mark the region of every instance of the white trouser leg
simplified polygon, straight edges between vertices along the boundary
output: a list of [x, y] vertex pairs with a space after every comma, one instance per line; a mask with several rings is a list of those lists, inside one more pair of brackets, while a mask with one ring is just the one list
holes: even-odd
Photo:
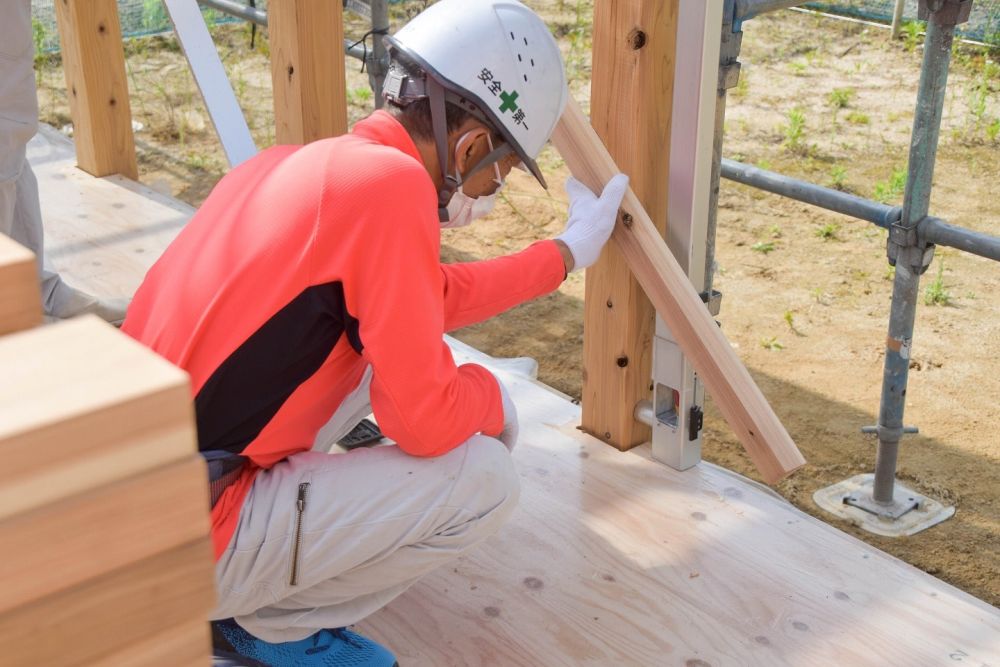
[[46, 314], [58, 317], [68, 316], [96, 307], [97, 300], [65, 284], [58, 274], [45, 267], [44, 238], [37, 183], [33, 172], [26, 159], [26, 146], [37, 129], [38, 120], [37, 99], [33, 66], [34, 49], [30, 13], [30, 0], [9, 0], [3, 6], [3, 17], [0, 21], [0, 231], [36, 254], [39, 269], [43, 309]]
[[[220, 603], [210, 618], [234, 617], [246, 630], [268, 642], [296, 641], [322, 629], [354, 624], [388, 603], [425, 574], [463, 554], [498, 530], [513, 510], [519, 494], [519, 482], [509, 452], [500, 441], [484, 436], [476, 436], [443, 456], [432, 458], [411, 457], [393, 445], [330, 455], [314, 451], [297, 454], [258, 475], [242, 510], [237, 531], [215, 568]], [[298, 553], [296, 586], [290, 583], [296, 539], [298, 495], [302, 484], [308, 484]]]

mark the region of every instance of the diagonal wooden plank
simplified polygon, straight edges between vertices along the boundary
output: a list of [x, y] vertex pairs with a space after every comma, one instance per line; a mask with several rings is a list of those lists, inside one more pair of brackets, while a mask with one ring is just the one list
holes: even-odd
[[[775, 483], [806, 462], [804, 458], [708, 311], [668, 248], [635, 193], [629, 190], [626, 194], [615, 230], [612, 236], [632, 272], [690, 360], [727, 421], [767, 482]], [[619, 169], [578, 105], [571, 99], [552, 139], [574, 176], [598, 192]]]

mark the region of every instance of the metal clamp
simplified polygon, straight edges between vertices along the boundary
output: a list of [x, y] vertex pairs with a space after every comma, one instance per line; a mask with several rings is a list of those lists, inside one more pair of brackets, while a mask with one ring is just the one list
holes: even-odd
[[708, 308], [710, 314], [714, 317], [719, 315], [721, 311], [721, 305], [722, 293], [714, 289], [709, 292], [703, 292], [699, 295]]
[[872, 426], [863, 426], [860, 431], [864, 434], [877, 435], [880, 440], [898, 442], [904, 434], [919, 434], [919, 428], [915, 426], [905, 426], [901, 428], [891, 428], [881, 425], [874, 425]]
[[940, 26], [954, 26], [964, 23], [969, 20], [974, 0], [918, 0], [918, 19], [923, 20], [932, 20]]
[[918, 275], [923, 275], [930, 265], [934, 257], [935, 247], [933, 243], [927, 243], [920, 238], [917, 226], [908, 226], [899, 221], [890, 225], [887, 243], [887, 254], [889, 265], [895, 266], [902, 261], [903, 265]]

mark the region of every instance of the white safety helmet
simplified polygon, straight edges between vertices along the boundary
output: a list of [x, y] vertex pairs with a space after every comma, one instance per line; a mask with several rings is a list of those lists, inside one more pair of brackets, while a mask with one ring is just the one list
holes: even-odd
[[476, 171], [491, 164], [513, 150], [544, 188], [546, 184], [535, 160], [556, 126], [569, 98], [563, 63], [557, 44], [543, 21], [530, 9], [516, 0], [441, 0], [426, 9], [392, 36], [385, 38], [392, 61], [384, 86], [384, 97], [402, 107], [418, 99], [429, 98], [436, 145], [445, 185], [441, 195], [443, 207], [459, 184], [453, 175], [447, 174], [447, 134], [445, 122], [445, 101], [463, 108], [499, 132], [506, 141], [475, 166]]

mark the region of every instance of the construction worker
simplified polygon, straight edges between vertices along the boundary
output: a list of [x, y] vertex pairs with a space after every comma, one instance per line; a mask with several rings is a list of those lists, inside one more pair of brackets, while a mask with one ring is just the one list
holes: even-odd
[[3, 18], [0, 22], [0, 233], [8, 236], [33, 252], [38, 260], [44, 314], [51, 319], [67, 318], [86, 313], [94, 313], [112, 323], [121, 324], [128, 302], [124, 299], [98, 299], [67, 284], [59, 274], [45, 267], [43, 230], [37, 181], [26, 158], [26, 146], [38, 129], [38, 106], [33, 66], [34, 52], [30, 0], [13, 0], [4, 5]]
[[[599, 197], [574, 180], [567, 185], [571, 200], [568, 226], [559, 238], [535, 243], [519, 253], [488, 261], [441, 265], [440, 228], [464, 225], [488, 212], [511, 167], [521, 165], [545, 185], [535, 160], [563, 111], [569, 94], [557, 45], [539, 16], [515, 0], [440, 0], [387, 40], [392, 61], [384, 89], [388, 107], [357, 123], [350, 134], [301, 146], [274, 146], [229, 172], [150, 272], [134, 299], [122, 329], [189, 372], [193, 386], [199, 441], [210, 468], [218, 605], [212, 615], [217, 652], [256, 665], [394, 665], [388, 649], [344, 629], [378, 610], [425, 574], [469, 551], [503, 525], [518, 499], [518, 479], [510, 455], [517, 433], [516, 410], [505, 389], [487, 369], [474, 364], [456, 365], [442, 335], [556, 289], [568, 273], [594, 263], [611, 232], [628, 179], [617, 175]], [[330, 447], [372, 410], [382, 431], [397, 444], [330, 455]]]

